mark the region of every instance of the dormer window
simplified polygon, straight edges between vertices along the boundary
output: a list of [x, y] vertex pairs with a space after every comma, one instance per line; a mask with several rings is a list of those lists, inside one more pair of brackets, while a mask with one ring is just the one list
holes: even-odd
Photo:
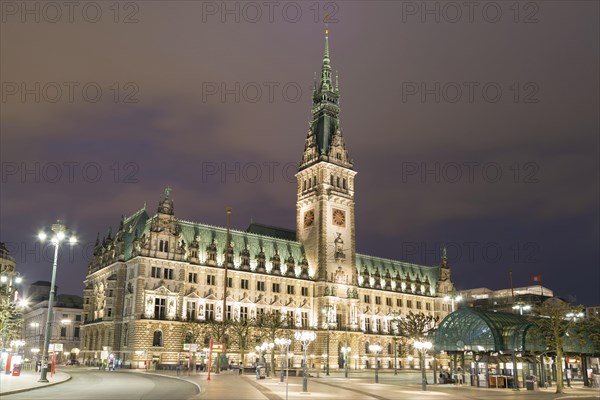
[[169, 250], [169, 242], [165, 240], [160, 240], [159, 245], [159, 251], [164, 252], [168, 252]]

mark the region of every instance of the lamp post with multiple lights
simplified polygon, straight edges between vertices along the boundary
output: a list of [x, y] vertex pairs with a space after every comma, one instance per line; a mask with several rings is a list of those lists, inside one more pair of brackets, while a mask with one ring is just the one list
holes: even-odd
[[422, 376], [422, 390], [424, 391], [428, 390], [426, 388], [427, 383], [426, 379], [425, 360], [425, 352], [432, 348], [432, 343], [428, 341], [414, 341], [414, 347], [419, 351], [420, 359], [420, 364]]
[[463, 298], [460, 294], [453, 293], [451, 294], [445, 295], [443, 299], [446, 301], [451, 301], [451, 311], [454, 312], [455, 310], [455, 302], [457, 302], [457, 303], [463, 300]]
[[[275, 345], [276, 345], [280, 348], [281, 360], [281, 367], [280, 382], [284, 383], [284, 371], [285, 367], [287, 364], [287, 348], [288, 350], [290, 343], [291, 345], [291, 340], [286, 338], [276, 338], [275, 341]], [[285, 365], [284, 363], [285, 360]]]
[[521, 303], [517, 303], [511, 308], [515, 310], [519, 309], [520, 315], [523, 315], [523, 311], [527, 311], [531, 310], [532, 306]]
[[[72, 245], [76, 244], [77, 240], [75, 236], [71, 236], [67, 239], [67, 228], [59, 221], [51, 226], [51, 228], [53, 235], [49, 242], [54, 246], [54, 254], [51, 285], [48, 306], [48, 313], [47, 317], [42, 358], [42, 366], [40, 378], [38, 382], [49, 382], [47, 378], [48, 367], [49, 349], [52, 325], [53, 317], [53, 309], [55, 293], [55, 288], [58, 253], [60, 244], [66, 240]], [[40, 232], [38, 237], [43, 242], [47, 237], [46, 233]]]
[[375, 383], [379, 383], [379, 379], [378, 370], [379, 369], [378, 356], [379, 352], [381, 352], [382, 348], [380, 345], [374, 344], [376, 345], [369, 345], [369, 351], [375, 354]]
[[301, 342], [303, 351], [303, 360], [304, 364], [303, 373], [303, 388], [302, 392], [307, 394], [308, 390], [308, 374], [307, 353], [308, 347], [311, 342], [315, 340], [317, 334], [313, 331], [295, 331], [295, 339]]

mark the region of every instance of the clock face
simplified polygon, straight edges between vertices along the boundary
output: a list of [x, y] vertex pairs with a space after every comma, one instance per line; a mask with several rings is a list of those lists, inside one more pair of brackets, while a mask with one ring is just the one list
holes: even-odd
[[313, 225], [314, 221], [314, 210], [309, 210], [304, 213], [304, 227], [309, 227]]
[[345, 211], [337, 209], [333, 209], [332, 212], [332, 223], [336, 225], [341, 227], [345, 227], [346, 221], [345, 215]]

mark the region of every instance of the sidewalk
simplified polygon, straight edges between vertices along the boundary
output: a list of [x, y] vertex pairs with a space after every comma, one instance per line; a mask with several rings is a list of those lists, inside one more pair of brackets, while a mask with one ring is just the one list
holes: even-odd
[[71, 379], [71, 376], [65, 372], [59, 371], [52, 377], [48, 374], [49, 383], [42, 383], [38, 382], [40, 375], [32, 371], [22, 371], [20, 376], [5, 375], [3, 372], [0, 376], [0, 395], [2, 396], [36, 389], [62, 383]]

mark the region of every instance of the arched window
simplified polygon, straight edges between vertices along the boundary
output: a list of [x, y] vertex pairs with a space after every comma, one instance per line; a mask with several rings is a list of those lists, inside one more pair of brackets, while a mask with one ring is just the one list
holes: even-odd
[[189, 344], [193, 343], [193, 333], [188, 331], [185, 336], [184, 343]]
[[340, 187], [340, 179], [338, 176], [336, 179], [336, 186], [339, 187]]
[[347, 183], [346, 178], [343, 178], [343, 189], [347, 189]]
[[370, 352], [369, 348], [369, 344], [370, 345], [368, 341], [366, 342], [365, 343], [365, 353], [369, 354], [368, 353]]
[[387, 353], [391, 355], [392, 353], [393, 355], [392, 344], [390, 343], [388, 343], [387, 348]]
[[165, 241], [164, 246], [164, 252], [169, 252], [169, 242], [167, 241]]
[[162, 251], [160, 252], [164, 251], [164, 241], [162, 240], [160, 240], [159, 245], [159, 251]]
[[156, 347], [162, 347], [163, 343], [163, 335], [162, 331], [158, 330], [155, 330], [153, 336], [153, 346]]
[[316, 175], [314, 176], [313, 177], [313, 185], [316, 186], [317, 184], [317, 179]]

